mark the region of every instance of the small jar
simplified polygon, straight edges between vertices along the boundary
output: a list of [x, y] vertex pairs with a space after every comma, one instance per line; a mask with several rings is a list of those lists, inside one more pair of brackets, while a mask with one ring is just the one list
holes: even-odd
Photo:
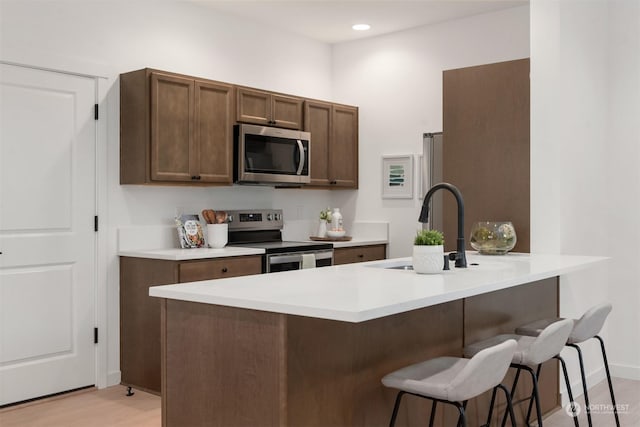
[[332, 213], [331, 228], [332, 230], [339, 231], [343, 230], [343, 220], [342, 215], [339, 208], [334, 208]]

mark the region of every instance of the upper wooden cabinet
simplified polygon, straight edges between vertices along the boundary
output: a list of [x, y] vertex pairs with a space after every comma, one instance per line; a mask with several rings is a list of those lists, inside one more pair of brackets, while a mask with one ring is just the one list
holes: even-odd
[[310, 186], [322, 186], [358, 189], [358, 108], [354, 107], [311, 100], [306, 100], [305, 105], [305, 131], [311, 132], [311, 181]]
[[147, 69], [144, 69], [120, 75], [120, 121], [121, 167], [120, 184], [188, 183], [231, 184], [233, 176], [233, 85]]
[[274, 126], [299, 130], [302, 129], [303, 105], [303, 99], [254, 89], [237, 87], [237, 122]]

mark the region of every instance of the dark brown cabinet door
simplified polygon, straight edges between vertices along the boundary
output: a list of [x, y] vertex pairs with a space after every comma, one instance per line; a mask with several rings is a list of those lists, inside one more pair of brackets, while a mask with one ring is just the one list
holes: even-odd
[[244, 88], [237, 88], [237, 121], [240, 122], [257, 124], [262, 125], [271, 125], [271, 97], [269, 93], [261, 91]]
[[193, 130], [192, 125], [194, 113], [193, 109], [194, 87], [194, 80], [156, 73], [152, 73], [150, 77], [151, 93], [151, 179], [155, 181], [191, 181], [192, 173], [191, 161], [194, 149]]
[[260, 255], [199, 260], [175, 261], [127, 257], [120, 257], [120, 363], [122, 384], [158, 394], [161, 392], [161, 364], [160, 329], [161, 325], [160, 300], [149, 296], [149, 287], [164, 284], [174, 284], [195, 281], [241, 276], [261, 273], [262, 263]]
[[[517, 233], [517, 243], [513, 252], [528, 252], [530, 248], [530, 100], [529, 59], [518, 60], [443, 71], [443, 180], [458, 186], [464, 198], [465, 212], [464, 236], [469, 250], [470, 229], [476, 221], [504, 219], [512, 221]], [[445, 250], [455, 250], [455, 238], [457, 234], [457, 206], [453, 197], [445, 195], [443, 199], [443, 229], [446, 239]]]
[[233, 176], [233, 159], [234, 85], [149, 69], [142, 69], [120, 75], [120, 184], [173, 184], [177, 185], [212, 184], [231, 184]]
[[293, 129], [302, 129], [303, 99], [247, 88], [237, 88], [237, 122], [274, 126]]
[[302, 129], [303, 100], [299, 98], [277, 95], [273, 94], [271, 100], [272, 124], [279, 127], [299, 130]]
[[316, 101], [305, 101], [305, 123], [304, 130], [311, 133], [310, 171], [311, 175], [311, 181], [309, 185], [326, 186], [330, 185], [328, 165], [329, 163], [329, 148], [332, 136], [331, 127], [332, 104]]
[[334, 104], [332, 114], [332, 141], [329, 153], [329, 178], [332, 185], [350, 188], [358, 188], [358, 111], [357, 107], [344, 106]]
[[195, 106], [194, 135], [195, 149], [193, 153], [192, 163], [195, 167], [192, 173], [198, 177], [200, 182], [223, 183], [232, 184], [233, 175], [232, 163], [233, 159], [233, 86], [220, 83], [214, 83], [195, 80]]

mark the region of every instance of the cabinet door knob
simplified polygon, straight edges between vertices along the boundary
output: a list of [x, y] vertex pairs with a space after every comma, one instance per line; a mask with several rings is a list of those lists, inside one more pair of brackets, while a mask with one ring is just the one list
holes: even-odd
[[330, 182], [331, 185], [336, 185], [337, 183], [337, 181], [335, 180], [333, 180], [331, 181]]
[[223, 267], [222, 270], [223, 273], [229, 272], [228, 271], [227, 267]]
[[193, 180], [197, 180], [199, 178], [196, 176], [191, 176], [192, 181]]
[[362, 258], [365, 256], [362, 254], [358, 254], [358, 258]]

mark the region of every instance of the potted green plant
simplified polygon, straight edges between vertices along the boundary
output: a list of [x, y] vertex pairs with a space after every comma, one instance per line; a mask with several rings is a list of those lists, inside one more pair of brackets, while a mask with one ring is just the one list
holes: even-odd
[[421, 274], [432, 274], [439, 273], [443, 270], [444, 258], [444, 236], [439, 230], [419, 230], [414, 239], [414, 243], [412, 261], [414, 272]]

